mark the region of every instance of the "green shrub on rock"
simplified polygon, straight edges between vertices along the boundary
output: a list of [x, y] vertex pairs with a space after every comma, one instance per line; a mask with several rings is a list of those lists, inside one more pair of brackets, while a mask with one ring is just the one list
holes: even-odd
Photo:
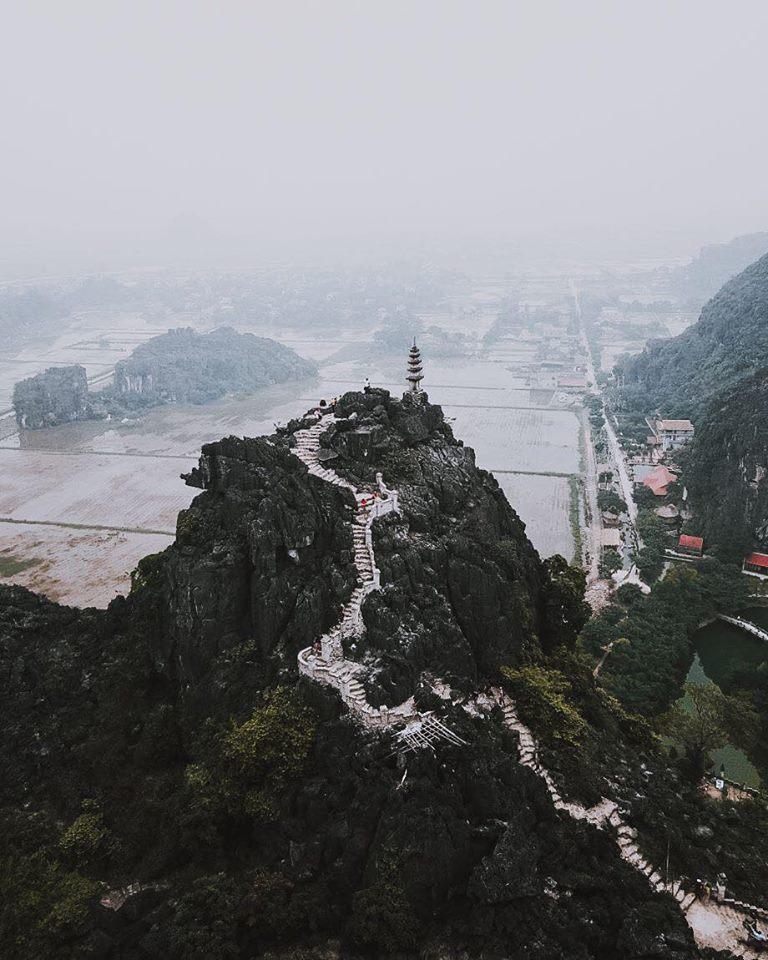
[[539, 734], [546, 738], [574, 745], [578, 743], [587, 726], [585, 721], [570, 699], [571, 685], [565, 674], [558, 670], [532, 664], [518, 670], [502, 668], [513, 698], [516, 702], [522, 718]]

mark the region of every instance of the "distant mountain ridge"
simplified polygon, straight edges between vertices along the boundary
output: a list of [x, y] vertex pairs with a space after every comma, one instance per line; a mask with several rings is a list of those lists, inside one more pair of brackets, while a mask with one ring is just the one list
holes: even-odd
[[624, 403], [662, 409], [665, 416], [697, 418], [715, 395], [768, 365], [768, 253], [726, 284], [703, 308], [698, 321], [675, 338], [650, 341], [643, 352], [618, 364], [616, 370]]
[[714, 295], [727, 281], [741, 272], [752, 263], [768, 253], [768, 231], [739, 236], [727, 242], [710, 244], [702, 247], [690, 263], [683, 265], [672, 270], [669, 276], [672, 285], [680, 295], [703, 303]]

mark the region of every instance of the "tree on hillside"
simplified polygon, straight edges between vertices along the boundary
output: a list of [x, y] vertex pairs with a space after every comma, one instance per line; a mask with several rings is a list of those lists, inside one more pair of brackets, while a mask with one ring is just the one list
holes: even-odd
[[712, 751], [722, 747], [731, 740], [745, 746], [749, 745], [754, 739], [757, 727], [757, 719], [753, 710], [742, 699], [726, 696], [716, 684], [703, 685], [687, 683], [683, 686], [684, 697], [676, 702], [664, 718], [662, 725], [664, 732], [682, 746], [693, 777], [698, 780], [710, 766]]

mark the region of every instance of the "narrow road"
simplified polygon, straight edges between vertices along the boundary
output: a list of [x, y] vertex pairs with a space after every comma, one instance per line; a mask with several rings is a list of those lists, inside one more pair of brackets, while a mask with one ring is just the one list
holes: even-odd
[[637, 518], [637, 507], [634, 499], [632, 482], [630, 478], [625, 458], [616, 434], [610, 422], [604, 404], [603, 408], [605, 419], [605, 429], [612, 458], [616, 466], [623, 498], [627, 504], [627, 512], [634, 528]]
[[587, 504], [588, 540], [587, 550], [589, 559], [588, 577], [591, 582], [599, 579], [599, 564], [602, 545], [602, 526], [601, 515], [598, 504], [598, 480], [597, 465], [589, 420], [586, 410], [582, 409], [580, 417], [585, 447], [585, 459], [586, 463], [585, 488]]
[[[591, 352], [583, 324], [577, 286], [571, 279], [571, 289], [574, 301], [574, 309], [587, 369], [587, 378], [590, 394], [600, 398], [605, 425], [605, 429], [611, 461], [615, 464], [623, 499], [625, 500], [633, 534], [638, 541], [636, 527], [638, 513], [633, 491], [633, 483], [630, 477], [627, 462], [615, 431], [610, 422], [604, 398], [599, 386]], [[591, 443], [589, 448], [594, 452]]]
[[[585, 482], [588, 529], [588, 545], [587, 549], [589, 557], [588, 580], [593, 583], [599, 580], [599, 564], [602, 547], [602, 524], [598, 501], [598, 470], [588, 413], [583, 407], [580, 416], [585, 447], [585, 465], [586, 469]], [[574, 304], [574, 311], [586, 364], [588, 389], [592, 395], [600, 396], [590, 349], [583, 326], [577, 285], [571, 280], [571, 288]]]

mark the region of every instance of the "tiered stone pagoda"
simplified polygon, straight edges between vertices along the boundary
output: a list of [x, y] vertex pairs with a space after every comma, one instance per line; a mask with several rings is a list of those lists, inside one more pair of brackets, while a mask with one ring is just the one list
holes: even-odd
[[417, 347], [415, 338], [409, 352], [407, 380], [409, 384], [409, 392], [413, 394], [419, 394], [421, 391], [420, 383], [423, 379], [423, 370], [419, 348]]

